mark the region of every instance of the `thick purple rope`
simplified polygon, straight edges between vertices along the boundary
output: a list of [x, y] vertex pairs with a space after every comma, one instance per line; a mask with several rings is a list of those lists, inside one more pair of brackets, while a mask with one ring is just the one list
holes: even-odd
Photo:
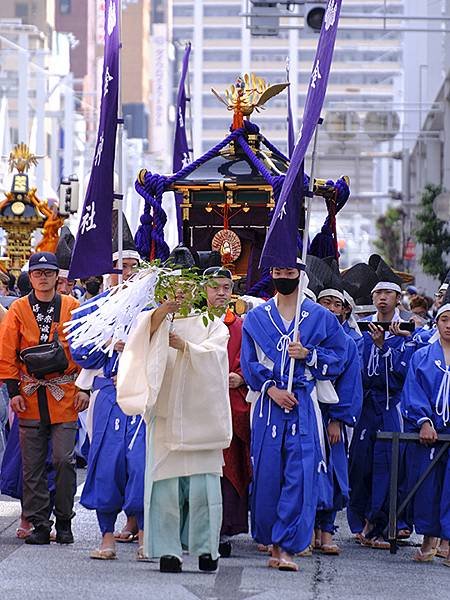
[[[149, 172], [145, 174], [143, 186], [138, 180], [135, 184], [135, 189], [145, 200], [144, 212], [140, 219], [141, 223], [135, 235], [135, 242], [139, 252], [144, 257], [150, 257], [153, 240], [155, 243], [155, 257], [165, 261], [169, 255], [170, 251], [164, 239], [164, 226], [167, 221], [167, 216], [162, 207], [162, 196], [165, 190], [175, 181], [188, 175], [207, 161], [214, 157], [229, 143], [239, 137], [243, 130], [235, 130], [227, 137], [201, 157], [169, 177]], [[153, 210], [153, 217], [150, 215]]]

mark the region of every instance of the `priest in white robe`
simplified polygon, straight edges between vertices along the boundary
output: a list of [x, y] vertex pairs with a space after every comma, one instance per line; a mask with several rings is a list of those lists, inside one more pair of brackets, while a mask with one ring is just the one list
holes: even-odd
[[144, 550], [148, 556], [160, 558], [160, 571], [165, 572], [180, 572], [182, 568], [182, 551], [186, 550], [199, 557], [199, 570], [212, 571], [217, 570], [219, 539], [222, 516], [222, 504], [220, 483], [223, 461], [223, 449], [229, 446], [232, 435], [232, 424], [229, 397], [227, 344], [229, 335], [228, 329], [221, 320], [216, 318], [205, 325], [201, 316], [197, 315], [171, 320], [171, 315], [178, 310], [177, 302], [167, 301], [155, 310], [142, 313], [126, 344], [118, 374], [118, 402], [125, 414], [142, 414], [147, 424], [147, 447], [144, 507]]

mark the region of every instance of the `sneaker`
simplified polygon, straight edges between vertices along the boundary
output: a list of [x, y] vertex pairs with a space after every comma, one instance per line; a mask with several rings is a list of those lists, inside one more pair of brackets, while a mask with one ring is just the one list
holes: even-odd
[[37, 525], [31, 534], [25, 539], [25, 543], [31, 545], [46, 545], [50, 544], [50, 529], [43, 525]]
[[70, 544], [74, 543], [74, 539], [71, 528], [71, 520], [63, 520], [56, 518], [56, 542], [60, 544]]

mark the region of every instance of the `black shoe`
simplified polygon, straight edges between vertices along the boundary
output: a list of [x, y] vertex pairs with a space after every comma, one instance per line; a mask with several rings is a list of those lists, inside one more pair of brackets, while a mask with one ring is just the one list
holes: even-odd
[[160, 558], [160, 572], [169, 573], [182, 573], [182, 562], [177, 556], [169, 555], [165, 555]]
[[219, 542], [219, 553], [221, 558], [229, 558], [231, 555], [232, 549], [232, 545], [230, 541]]
[[56, 519], [56, 542], [60, 544], [70, 544], [74, 543], [74, 539], [71, 528], [71, 520], [64, 520]]
[[34, 530], [25, 540], [25, 544], [36, 545], [46, 545], [50, 544], [50, 531], [48, 527], [41, 525], [37, 525]]
[[213, 560], [210, 554], [203, 554], [199, 556], [198, 564], [199, 566], [199, 570], [204, 571], [213, 572], [217, 570], [218, 566], [218, 559]]

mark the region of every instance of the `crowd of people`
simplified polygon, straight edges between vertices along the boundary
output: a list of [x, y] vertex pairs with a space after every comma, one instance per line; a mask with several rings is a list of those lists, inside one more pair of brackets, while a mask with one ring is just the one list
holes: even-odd
[[[182, 572], [183, 551], [198, 557], [199, 570], [216, 571], [219, 559], [232, 555], [232, 536], [250, 531], [256, 551], [268, 554], [267, 566], [283, 571], [298, 571], [298, 557], [318, 552], [333, 556], [342, 552], [335, 540], [337, 512], [344, 510], [355, 541], [365, 548], [390, 549], [386, 539], [391, 451], [389, 443], [377, 439], [378, 431], [419, 433], [418, 441], [402, 445], [398, 495], [404, 499], [434, 459], [439, 434], [447, 432], [450, 416], [450, 287], [446, 280], [431, 301], [411, 286], [403, 292], [400, 278], [377, 254], [341, 273], [335, 260], [310, 257], [303, 263], [273, 265], [270, 271], [274, 294], [268, 299], [252, 299], [253, 308], [241, 317], [232, 310], [233, 274], [226, 266], [209, 266], [202, 275], [207, 304], [222, 314], [205, 321], [204, 315], [179, 309], [186, 304], [186, 287], [141, 312], [130, 331], [107, 352], [93, 340], [75, 343], [63, 324], [91, 319], [118, 280], [116, 274], [75, 282], [67, 279], [71, 245], [66, 234], [58, 255], [46, 252], [34, 253], [20, 278], [30, 286], [18, 293], [10, 276], [2, 275], [0, 291], [17, 297], [2, 311], [0, 329], [0, 410], [1, 492], [21, 500], [22, 514], [16, 534], [28, 544], [72, 543], [77, 461], [86, 461], [87, 470], [80, 503], [96, 513], [101, 539], [90, 555], [93, 560], [116, 560], [118, 544], [138, 541], [137, 561], [158, 559], [161, 572]], [[430, 562], [438, 555], [450, 567], [450, 462], [445, 451], [398, 520], [397, 539], [408, 539], [414, 531], [424, 537], [413, 558], [418, 562]], [[141, 259], [132, 244], [124, 244], [123, 280], [129, 280]], [[302, 296], [298, 336], [294, 330], [300, 280]], [[116, 519], [123, 510], [127, 523], [117, 532]]]

